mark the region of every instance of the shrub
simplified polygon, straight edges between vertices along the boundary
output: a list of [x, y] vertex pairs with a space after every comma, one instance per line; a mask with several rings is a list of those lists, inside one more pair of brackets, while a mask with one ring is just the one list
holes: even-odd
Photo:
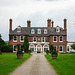
[[31, 52], [31, 50], [28, 50], [28, 52]]
[[49, 53], [49, 50], [47, 50], [46, 53]]
[[13, 47], [10, 45], [2, 45], [1, 47], [1, 51], [4, 52], [13, 52]]
[[17, 54], [23, 54], [22, 50], [17, 50]]
[[52, 51], [52, 55], [58, 55], [58, 52], [56, 51]]

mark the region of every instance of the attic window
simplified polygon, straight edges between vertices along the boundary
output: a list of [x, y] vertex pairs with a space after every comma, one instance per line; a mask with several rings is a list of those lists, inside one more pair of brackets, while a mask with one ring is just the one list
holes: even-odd
[[44, 34], [47, 34], [47, 29], [44, 29]]
[[31, 31], [31, 34], [34, 34], [35, 32], [33, 28]]
[[21, 27], [19, 25], [17, 28], [17, 32], [21, 32]]
[[38, 34], [41, 34], [41, 29], [38, 29]]
[[56, 28], [56, 32], [60, 32], [60, 27], [58, 25]]

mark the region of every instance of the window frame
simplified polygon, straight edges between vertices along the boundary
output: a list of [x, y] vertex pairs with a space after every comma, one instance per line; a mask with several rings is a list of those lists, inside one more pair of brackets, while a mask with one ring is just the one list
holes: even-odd
[[[38, 29], [38, 34], [42, 34], [41, 33], [41, 29]], [[40, 33], [39, 32], [40, 30]]]
[[24, 42], [24, 37], [23, 35], [23, 40], [21, 40], [22, 35], [21, 37], [20, 35], [20, 42]]
[[[45, 43], [45, 37], [44, 37], [41, 37], [41, 41]], [[43, 40], [43, 38], [44, 38], [44, 41]]]
[[17, 32], [21, 32], [21, 27], [19, 25], [17, 28]]
[[[33, 28], [31, 31], [31, 34], [35, 34], [35, 30]], [[32, 31], [33, 31], [33, 32], [32, 33]]]
[[[61, 44], [59, 47], [59, 52], [63, 52], [63, 46]], [[62, 51], [60, 51], [60, 47], [62, 47]]]
[[[17, 36], [16, 35], [14, 36], [13, 37], [13, 42], [17, 42]], [[14, 37], [16, 36], [16, 40], [14, 40]]]
[[[63, 36], [59, 36], [59, 42], [63, 42]], [[62, 41], [60, 41], [60, 37], [62, 37]]]
[[[37, 42], [37, 37], [33, 37], [33, 42]], [[36, 38], [36, 41], [34, 41], [34, 38]]]
[[[53, 36], [53, 42], [57, 42], [57, 36]], [[56, 37], [56, 41], [54, 41], [54, 37]]]
[[44, 29], [44, 34], [47, 34], [47, 29]]

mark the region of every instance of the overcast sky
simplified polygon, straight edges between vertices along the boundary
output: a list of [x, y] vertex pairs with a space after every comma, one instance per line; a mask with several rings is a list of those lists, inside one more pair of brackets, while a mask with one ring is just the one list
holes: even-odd
[[8, 41], [9, 39], [9, 19], [12, 18], [13, 20], [13, 30], [19, 25], [24, 26], [22, 27], [26, 27], [27, 25], [27, 20], [31, 20], [31, 26], [34, 27], [46, 27], [47, 25], [47, 19], [50, 19], [54, 21], [54, 26], [60, 25], [58, 26], [63, 27], [64, 27], [63, 23], [63, 19], [66, 18], [67, 20], [67, 30], [68, 34], [67, 39], [69, 41], [75, 41], [75, 23], [74, 25], [75, 21], [75, 0], [0, 0], [0, 33], [2, 36], [3, 40]]

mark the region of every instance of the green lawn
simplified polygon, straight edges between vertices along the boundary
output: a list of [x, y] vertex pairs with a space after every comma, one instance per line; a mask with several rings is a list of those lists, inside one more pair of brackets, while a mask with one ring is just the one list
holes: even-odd
[[53, 60], [51, 56], [52, 55], [45, 55], [45, 56], [51, 64], [55, 69], [58, 74], [59, 75], [75, 75], [75, 54], [62, 54], [58, 55], [57, 59]]
[[4, 55], [0, 55], [0, 75], [7, 75], [12, 71], [26, 60], [31, 56], [33, 55], [25, 54], [24, 53], [23, 59], [17, 59], [17, 58], [16, 54], [2, 54]]

